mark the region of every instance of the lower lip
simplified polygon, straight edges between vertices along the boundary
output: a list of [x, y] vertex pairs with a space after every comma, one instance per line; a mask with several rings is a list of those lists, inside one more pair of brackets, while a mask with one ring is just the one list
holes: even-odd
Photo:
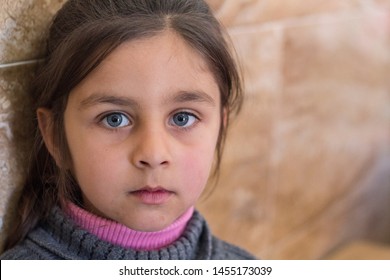
[[140, 191], [131, 192], [131, 195], [134, 196], [142, 202], [142, 203], [152, 205], [157, 205], [165, 203], [171, 196], [172, 194], [173, 193], [165, 190], [150, 191], [144, 190], [138, 190]]

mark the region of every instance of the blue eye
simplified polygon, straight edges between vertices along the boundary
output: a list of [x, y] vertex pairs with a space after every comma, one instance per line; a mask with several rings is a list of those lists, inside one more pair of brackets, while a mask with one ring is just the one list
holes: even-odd
[[173, 125], [180, 127], [188, 127], [192, 125], [196, 122], [197, 118], [196, 116], [190, 113], [184, 112], [180, 112], [176, 114], [174, 114], [172, 119]]
[[102, 123], [106, 126], [110, 128], [118, 128], [128, 126], [130, 123], [130, 121], [124, 114], [120, 113], [113, 113], [108, 115], [103, 118]]

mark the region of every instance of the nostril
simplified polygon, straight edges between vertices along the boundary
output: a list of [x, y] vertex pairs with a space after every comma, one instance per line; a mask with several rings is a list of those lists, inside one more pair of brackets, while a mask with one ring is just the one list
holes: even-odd
[[147, 167], [156, 167], [160, 165], [164, 165], [164, 166], [168, 164], [168, 161], [161, 161], [160, 163], [156, 162], [157, 164], [155, 165], [147, 161], [141, 160], [140, 159], [139, 164], [140, 166]]

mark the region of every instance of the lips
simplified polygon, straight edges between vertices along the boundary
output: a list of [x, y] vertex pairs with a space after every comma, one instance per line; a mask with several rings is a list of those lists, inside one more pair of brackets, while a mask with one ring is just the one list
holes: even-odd
[[151, 187], [147, 186], [142, 188], [135, 191], [130, 192], [130, 195], [134, 197], [142, 203], [150, 205], [159, 205], [164, 203], [168, 201], [169, 199], [173, 194], [173, 192], [165, 189], [161, 187]]

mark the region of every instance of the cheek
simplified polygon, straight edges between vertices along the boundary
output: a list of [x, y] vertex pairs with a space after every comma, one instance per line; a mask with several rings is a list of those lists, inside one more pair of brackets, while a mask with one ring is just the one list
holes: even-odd
[[69, 137], [69, 147], [72, 159], [72, 172], [80, 187], [83, 192], [90, 190], [94, 190], [98, 192], [109, 182], [113, 182], [117, 176], [118, 166], [114, 165], [116, 161], [113, 154], [108, 152], [105, 148], [101, 146], [98, 139], [89, 138], [80, 133], [77, 138], [73, 137]]
[[209, 177], [214, 157], [214, 149], [207, 148], [209, 149], [193, 149], [182, 157], [180, 164], [181, 168], [180, 172], [185, 183], [193, 192], [198, 192], [202, 190], [205, 186]]
[[121, 169], [118, 163], [119, 161], [116, 157], [109, 153], [104, 152], [104, 150], [97, 148], [96, 150], [92, 145], [87, 146], [88, 148], [81, 149], [79, 153], [72, 158], [74, 158], [73, 163], [74, 171], [76, 176], [81, 182], [86, 181], [96, 181], [96, 183], [105, 183], [110, 182], [119, 176], [117, 173], [121, 171]]

